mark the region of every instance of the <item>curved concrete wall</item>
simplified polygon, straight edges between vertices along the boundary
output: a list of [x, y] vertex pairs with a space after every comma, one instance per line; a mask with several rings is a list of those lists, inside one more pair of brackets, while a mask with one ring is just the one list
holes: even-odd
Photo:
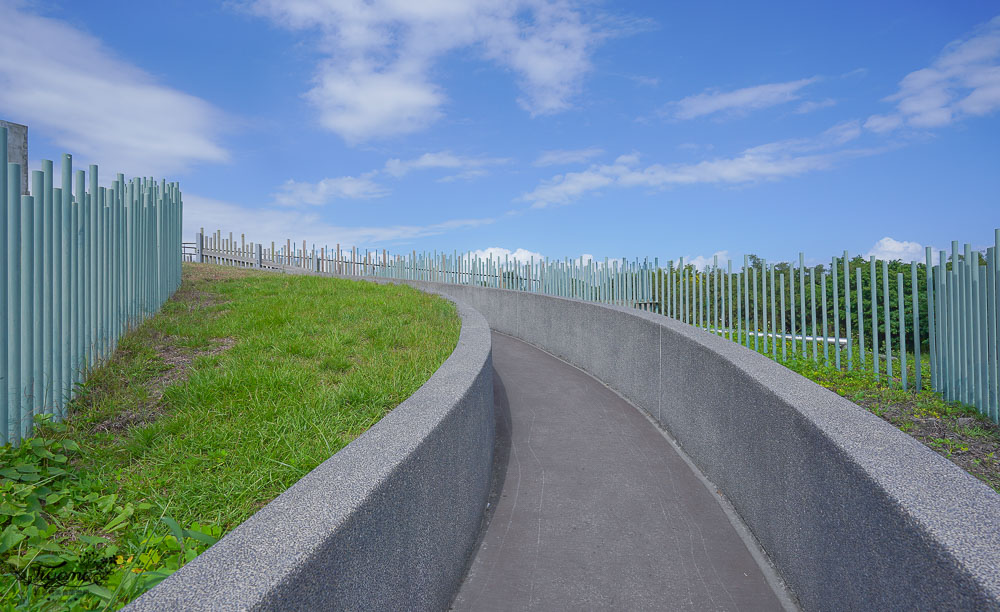
[[494, 421], [490, 330], [483, 316], [460, 302], [455, 302], [463, 323], [456, 350], [420, 389], [353, 442], [327, 460], [189, 564], [128, 606], [129, 610], [334, 609], [357, 610], [446, 609], [460, 583], [477, 540], [491, 483], [494, 440]]
[[633, 310], [540, 295], [486, 288], [411, 282], [415, 287], [444, 290], [481, 311], [495, 330], [527, 341], [593, 374], [658, 421], [731, 502], [807, 610], [946, 609], [1000, 609], [1000, 496], [967, 473], [869, 412], [758, 354], [719, 337], [663, 317]]

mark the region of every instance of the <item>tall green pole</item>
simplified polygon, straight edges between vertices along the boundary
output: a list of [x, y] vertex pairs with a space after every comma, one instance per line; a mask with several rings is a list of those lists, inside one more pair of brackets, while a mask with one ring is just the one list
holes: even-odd
[[[5, 261], [0, 267], [0, 376], [2, 380], [0, 384], [0, 445], [4, 445], [10, 442], [8, 406], [9, 402], [8, 383], [10, 373], [7, 347], [9, 343], [8, 317], [8, 265]], [[0, 126], [0, 254], [9, 257], [8, 244], [8, 128]]]
[[891, 322], [889, 302], [889, 281], [888, 262], [882, 259], [882, 287], [884, 332], [884, 341], [886, 353], [886, 367], [887, 383], [891, 385], [893, 376], [892, 354], [891, 331]]
[[58, 337], [54, 335], [55, 309], [56, 300], [55, 296], [56, 286], [55, 266], [56, 252], [55, 242], [56, 222], [54, 216], [56, 211], [53, 199], [53, 161], [43, 159], [44, 186], [43, 199], [45, 226], [43, 230], [44, 234], [44, 282], [43, 307], [44, 316], [43, 327], [43, 343], [46, 355], [45, 370], [45, 395], [46, 405], [58, 418], [57, 401], [57, 379]]
[[810, 313], [812, 325], [812, 346], [813, 360], [818, 363], [818, 331], [816, 311], [816, 298], [815, 294], [816, 286], [816, 277], [818, 273], [818, 265], [810, 271], [809, 283], [810, 293]]
[[[847, 343], [847, 367], [848, 371], [853, 370], [853, 349], [852, 326], [851, 289], [851, 282], [848, 252], [845, 250], [843, 256], [843, 269], [844, 289], [845, 311], [845, 331]], [[858, 311], [860, 315], [860, 304]]]
[[779, 280], [781, 319], [781, 360], [786, 362], [787, 358], [786, 350], [787, 348], [786, 335], [786, 330], [785, 309], [786, 305], [785, 296], [785, 276], [783, 272], [779, 276]]
[[841, 370], [841, 348], [840, 337], [839, 314], [839, 292], [838, 265], [835, 257], [831, 267], [831, 277], [833, 292], [833, 314], [834, 338], [835, 366], [837, 370]]
[[72, 257], [73, 252], [72, 221], [72, 156], [64, 154], [61, 161], [61, 194], [60, 277], [60, 324], [59, 328], [60, 356], [60, 376], [59, 401], [62, 417], [67, 416], [66, 405], [72, 384], [71, 364], [72, 360]]
[[911, 261], [911, 307], [914, 353], [915, 379], [915, 388], [918, 393], [922, 390], [922, 375], [921, 342], [920, 329], [918, 277], [917, 264], [915, 261]]
[[805, 284], [805, 274], [804, 255], [801, 251], [799, 254], [799, 274], [800, 306], [800, 314], [802, 335], [801, 352], [802, 358], [806, 357], [806, 336], [807, 332], [806, 319]]
[[21, 184], [21, 166], [16, 163], [7, 163], [7, 170], [7, 263], [7, 318], [5, 323], [8, 327], [6, 348], [7, 358], [7, 387], [5, 391], [8, 397], [8, 419], [5, 425], [8, 431], [9, 441], [16, 445], [20, 442], [21, 394], [21, 271]]
[[902, 272], [897, 272], [897, 302], [899, 333], [900, 370], [901, 374], [901, 385], [904, 392], [908, 387], [906, 341], [904, 300], [904, 280]]
[[873, 367], [876, 381], [879, 381], [879, 360], [877, 316], [878, 307], [877, 294], [877, 282], [875, 256], [870, 256], [870, 263], [871, 322], [872, 347]]
[[859, 267], [855, 268], [856, 288], [855, 294], [857, 297], [858, 303], [857, 307], [858, 325], [859, 355], [859, 369], [864, 370], [866, 364], [865, 333], [863, 301], [862, 284], [862, 269]]
[[[42, 171], [32, 171], [32, 223], [29, 230], [32, 235], [31, 244], [31, 264], [29, 268], [31, 289], [31, 315], [29, 320], [32, 328], [31, 334], [32, 340], [31, 385], [28, 391], [31, 395], [32, 414], [45, 414], [43, 374], [43, 287], [44, 283], [42, 250], [43, 246], [44, 212], [44, 175]], [[28, 427], [30, 432], [31, 425], [29, 421]]]
[[21, 195], [21, 207], [20, 232], [21, 236], [20, 309], [20, 351], [21, 375], [18, 390], [20, 398], [19, 438], [23, 439], [30, 436], [34, 411], [33, 382], [34, 350], [33, 300], [34, 270], [34, 197], [29, 195]]

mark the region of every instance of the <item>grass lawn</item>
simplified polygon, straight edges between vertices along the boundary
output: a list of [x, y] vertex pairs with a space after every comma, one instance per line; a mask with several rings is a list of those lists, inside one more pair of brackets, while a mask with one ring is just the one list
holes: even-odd
[[[420, 387], [455, 349], [461, 324], [451, 302], [404, 287], [315, 277], [286, 275], [185, 263], [183, 285], [160, 313], [123, 338], [112, 361], [92, 372], [70, 409], [67, 423], [42, 428], [43, 452], [34, 452], [30, 445], [0, 451], [0, 462], [34, 471], [0, 474], [3, 501], [24, 499], [20, 513], [0, 514], [0, 559], [17, 570], [0, 576], [0, 606], [41, 605], [48, 599], [62, 607], [115, 607], [142, 592], [245, 519], [360, 434]], [[85, 580], [63, 576], [74, 563], [92, 578], [111, 571], [92, 588], [83, 588]], [[83, 559], [81, 550], [99, 550], [99, 560]], [[24, 537], [6, 547], [15, 535], [2, 535], [19, 528]], [[43, 562], [51, 552], [64, 560], [48, 559], [54, 569], [46, 570]], [[23, 488], [35, 489], [36, 511]]]

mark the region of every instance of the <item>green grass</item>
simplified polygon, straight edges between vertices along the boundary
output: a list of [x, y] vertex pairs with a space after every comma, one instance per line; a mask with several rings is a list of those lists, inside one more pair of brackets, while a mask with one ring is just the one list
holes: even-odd
[[[42, 521], [58, 527], [42, 539], [68, 549], [84, 546], [80, 536], [103, 536], [117, 566], [139, 565], [140, 572], [158, 569], [157, 562], [131, 560], [150, 546], [150, 537], [166, 537], [169, 550], [199, 543], [198, 533], [223, 533], [230, 530], [360, 434], [420, 387], [455, 349], [461, 324], [451, 302], [404, 287], [315, 277], [283, 275], [185, 263], [183, 285], [160, 313], [123, 338], [112, 361], [92, 372], [72, 405], [66, 425], [40, 431], [48, 442], [75, 440], [81, 449], [70, 458], [71, 481], [67, 495], [78, 494], [79, 502], [63, 514], [39, 512]], [[0, 602], [31, 601], [26, 585], [6, 584], [0, 577]], [[18, 463], [47, 461], [22, 451]], [[110, 520], [123, 513], [129, 516], [111, 530]], [[33, 536], [17, 544], [21, 548], [40, 537]], [[172, 517], [179, 532], [160, 517]]]
[[[380, 419], [422, 385], [455, 348], [460, 325], [452, 303], [408, 288], [312, 277], [257, 273], [191, 264], [186, 269], [185, 285], [157, 316], [122, 343], [118, 358], [89, 377], [87, 399], [77, 409], [69, 431], [84, 433], [137, 405], [156, 413], [150, 425], [78, 437], [88, 460], [86, 469], [126, 495], [167, 509], [178, 522], [205, 521], [231, 529]], [[163, 393], [162, 408], [149, 405], [149, 383], [165, 370], [164, 357], [180, 361], [192, 360], [186, 382], [168, 387]], [[211, 355], [230, 342], [233, 347]]]

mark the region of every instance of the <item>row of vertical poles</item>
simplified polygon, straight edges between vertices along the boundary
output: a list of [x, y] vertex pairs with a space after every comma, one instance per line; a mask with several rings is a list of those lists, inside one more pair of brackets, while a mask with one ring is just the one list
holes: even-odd
[[4, 376], [4, 387], [0, 397], [0, 444], [17, 444], [31, 434], [34, 416], [47, 413], [63, 419], [77, 384], [112, 354], [122, 334], [158, 310], [181, 283], [181, 194], [176, 184], [142, 178], [128, 181], [119, 173], [109, 188], [99, 187], [97, 165], [73, 172], [71, 155], [62, 158], [60, 187], [55, 187], [53, 161], [42, 160], [41, 169], [31, 172], [29, 195], [22, 195], [20, 164], [7, 163], [7, 129], [0, 127], [0, 252], [6, 256], [0, 271], [0, 346], [0, 371]]
[[[966, 244], [963, 253], [954, 242], [950, 259], [943, 251], [936, 266], [928, 249], [925, 263], [902, 263], [850, 257], [846, 251], [828, 264], [807, 266], [801, 252], [797, 262], [771, 263], [748, 255], [736, 271], [731, 260], [721, 265], [717, 257], [701, 271], [682, 258], [661, 268], [658, 260], [518, 259], [472, 253], [409, 252], [390, 256], [387, 252], [333, 249], [289, 242], [263, 250], [257, 266], [305, 268], [335, 275], [380, 277], [495, 287], [592, 301], [651, 311], [702, 328], [778, 360], [807, 358], [838, 369], [863, 370], [904, 389], [934, 389], [949, 399], [977, 406], [994, 421], [998, 421], [998, 310], [1000, 229], [984, 257]], [[242, 239], [238, 249], [230, 233], [228, 241], [218, 232], [209, 239], [200, 234], [198, 242], [214, 245], [203, 260], [239, 265], [246, 257]], [[925, 376], [922, 355], [929, 355], [929, 376]]]

